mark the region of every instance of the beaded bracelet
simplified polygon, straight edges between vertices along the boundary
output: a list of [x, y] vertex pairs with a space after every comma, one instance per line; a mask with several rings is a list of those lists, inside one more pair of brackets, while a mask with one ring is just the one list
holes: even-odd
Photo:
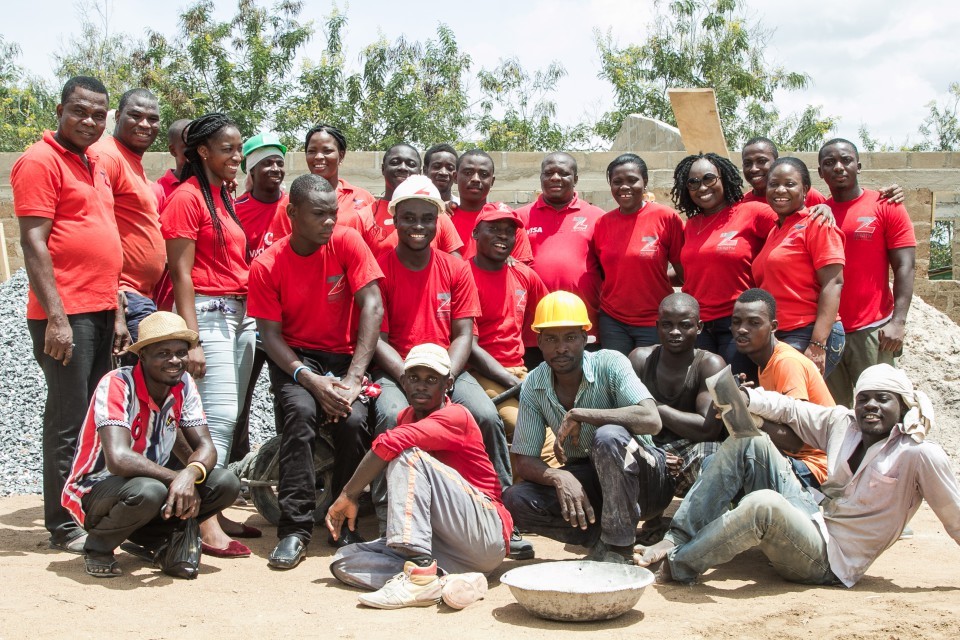
[[812, 340], [810, 340], [809, 344], [815, 346], [819, 348], [823, 351], [826, 351], [826, 345], [818, 341]]

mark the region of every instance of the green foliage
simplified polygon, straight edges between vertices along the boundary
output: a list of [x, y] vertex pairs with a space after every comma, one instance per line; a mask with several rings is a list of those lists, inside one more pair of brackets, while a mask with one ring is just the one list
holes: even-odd
[[20, 48], [16, 43], [8, 43], [0, 34], [0, 151], [22, 151], [39, 139], [44, 129], [55, 129], [57, 125], [55, 110], [59, 97], [39, 80], [24, 76], [23, 72], [16, 62], [20, 55]]
[[713, 88], [716, 94], [719, 113], [729, 148], [736, 148], [752, 135], [767, 135], [788, 149], [804, 150], [818, 147], [836, 119], [820, 115], [820, 107], [809, 107], [800, 115], [782, 118], [773, 104], [775, 90], [801, 90], [808, 86], [809, 76], [768, 64], [763, 55], [771, 34], [759, 24], [743, 17], [742, 0], [675, 0], [668, 3], [656, 0], [657, 14], [647, 40], [641, 44], [622, 47], [615, 44], [610, 34], [594, 34], [602, 62], [600, 75], [613, 86], [616, 110], [605, 114], [596, 125], [596, 133], [606, 139], [614, 138], [627, 114], [638, 113], [676, 125], [667, 91], [671, 88]]
[[954, 82], [949, 87], [949, 96], [945, 103], [939, 106], [934, 100], [928, 104], [929, 113], [920, 126], [919, 131], [925, 141], [919, 145], [917, 150], [936, 151], [955, 151], [960, 150], [960, 121], [958, 121], [958, 106], [960, 106], [960, 83]]
[[[504, 60], [492, 72], [482, 69], [478, 75], [482, 97], [480, 104], [481, 113], [475, 127], [482, 137], [477, 146], [489, 150], [512, 151], [552, 151], [581, 149], [590, 142], [590, 127], [583, 123], [567, 128], [556, 123], [556, 103], [547, 97], [556, 91], [557, 82], [567, 74], [561, 63], [554, 61], [546, 69], [538, 70], [531, 77], [516, 58]], [[493, 115], [501, 111], [502, 117]]]
[[948, 268], [952, 266], [952, 250], [954, 226], [954, 220], [936, 220], [931, 230], [930, 245], [930, 258], [928, 271], [932, 273], [939, 270]]

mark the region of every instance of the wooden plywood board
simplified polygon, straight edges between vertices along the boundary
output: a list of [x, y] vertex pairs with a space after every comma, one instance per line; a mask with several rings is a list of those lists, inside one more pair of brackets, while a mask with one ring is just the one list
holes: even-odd
[[689, 154], [712, 152], [725, 157], [729, 157], [717, 107], [715, 92], [710, 88], [705, 89], [669, 89], [668, 93], [685, 149]]
[[0, 281], [5, 282], [9, 280], [11, 276], [11, 271], [8, 256], [7, 246], [5, 234], [4, 225], [0, 222], [0, 278], [3, 278]]

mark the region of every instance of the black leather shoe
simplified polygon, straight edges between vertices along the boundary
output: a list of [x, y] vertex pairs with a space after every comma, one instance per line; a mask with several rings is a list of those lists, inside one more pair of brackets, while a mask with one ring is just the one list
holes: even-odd
[[350, 544], [361, 543], [366, 541], [357, 531], [350, 531], [348, 527], [344, 525], [341, 530], [340, 536], [338, 540], [333, 539], [332, 535], [328, 535], [327, 542], [329, 546], [339, 549]]
[[294, 568], [305, 558], [306, 551], [306, 547], [300, 537], [296, 535], [288, 535], [280, 540], [268, 558], [268, 566], [275, 569], [286, 570]]

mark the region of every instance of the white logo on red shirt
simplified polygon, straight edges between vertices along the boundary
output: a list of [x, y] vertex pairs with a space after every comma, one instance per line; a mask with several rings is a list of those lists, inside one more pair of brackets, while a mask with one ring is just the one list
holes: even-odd
[[799, 223], [793, 226], [793, 230], [784, 240], [783, 244], [789, 244], [795, 240], [798, 240], [802, 242], [803, 231], [806, 226], [804, 223]]
[[867, 240], [872, 239], [875, 230], [874, 225], [877, 217], [874, 216], [857, 217], [859, 225], [854, 232], [854, 238], [858, 239]]
[[437, 294], [438, 305], [437, 310], [437, 318], [448, 318], [450, 315], [451, 293], [447, 292], [442, 292]]
[[587, 218], [582, 216], [577, 216], [573, 218], [573, 222], [572, 231], [588, 231]]
[[528, 229], [527, 230], [527, 235], [529, 236], [538, 234], [543, 232], [543, 228], [541, 227], [532, 227]]
[[646, 243], [640, 250], [640, 254], [647, 253], [655, 253], [657, 250], [657, 246], [658, 236], [645, 236], [641, 239]]
[[328, 293], [328, 300], [333, 300], [340, 297], [345, 293], [346, 287], [346, 281], [343, 273], [337, 275], [329, 276], [326, 281], [330, 287]]
[[526, 297], [527, 291], [524, 289], [515, 289], [515, 296], [517, 300], [515, 310], [521, 314], [525, 311], [526, 303]]

